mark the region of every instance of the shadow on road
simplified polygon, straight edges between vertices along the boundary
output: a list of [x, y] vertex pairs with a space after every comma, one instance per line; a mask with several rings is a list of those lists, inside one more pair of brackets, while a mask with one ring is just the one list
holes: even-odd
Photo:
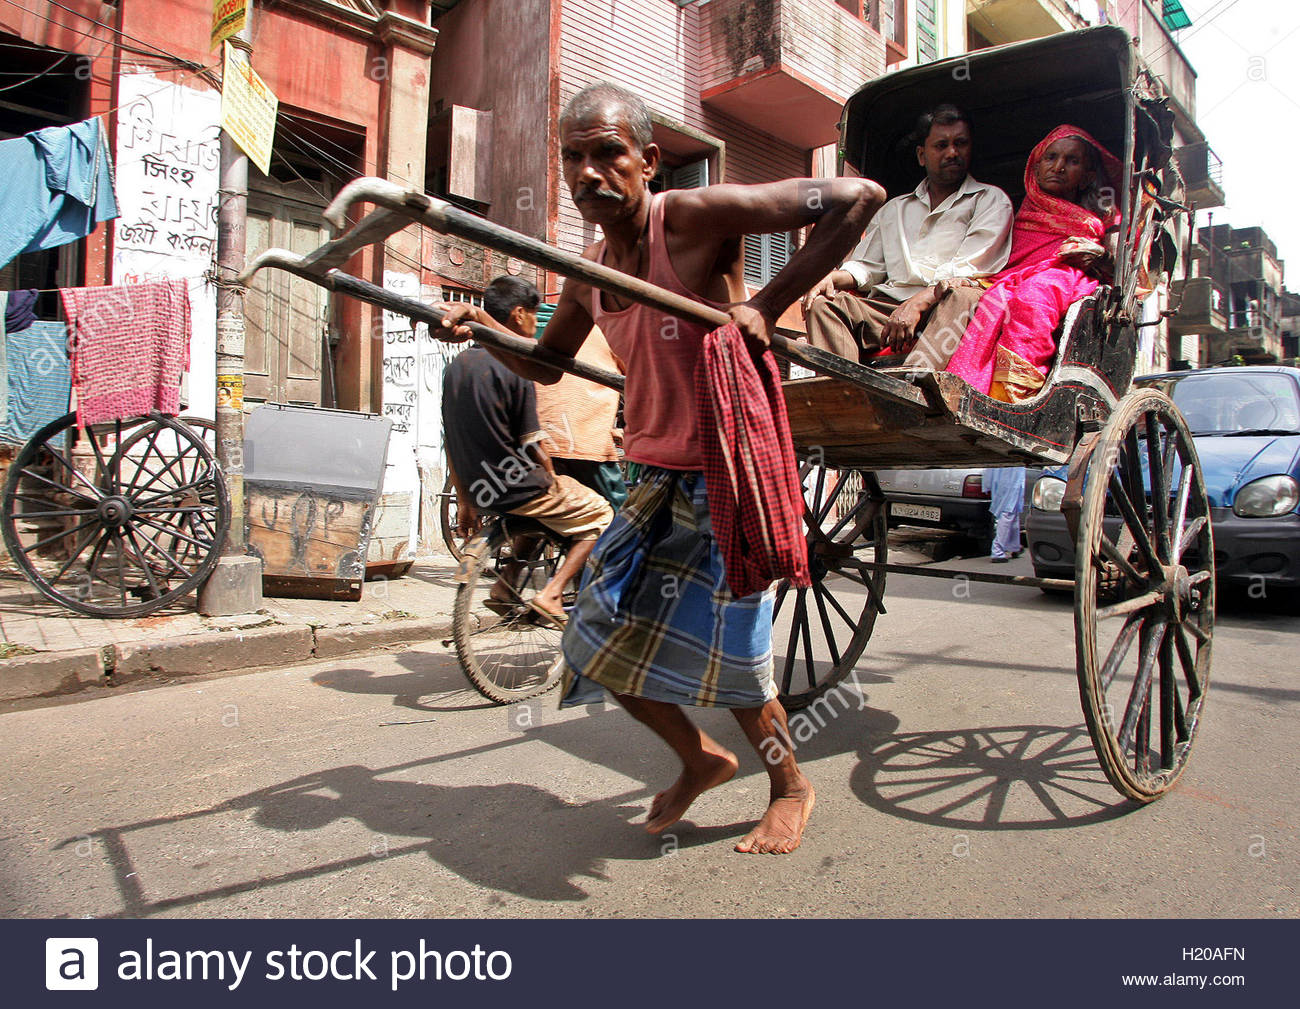
[[850, 775], [850, 789], [863, 803], [890, 816], [948, 828], [975, 830], [1063, 829], [1106, 821], [1141, 807], [1119, 797], [1100, 769], [1088, 733], [1081, 727], [1029, 725], [963, 729], [900, 734], [898, 717], [858, 701], [858, 692], [843, 691], [854, 700], [848, 705], [815, 707], [790, 715], [790, 728], [799, 761], [805, 766], [845, 753], [856, 753], [859, 760]]
[[397, 657], [396, 662], [407, 672], [377, 675], [373, 670], [361, 668], [332, 669], [313, 675], [310, 680], [317, 685], [348, 693], [368, 695], [392, 695], [394, 706], [422, 712], [445, 712], [496, 707], [496, 703], [486, 699], [468, 684], [454, 654], [441, 652], [433, 645], [430, 650], [411, 650]]
[[[593, 727], [592, 720], [618, 719], [622, 727], [628, 718], [621, 711], [593, 709], [590, 716], [544, 725], [470, 748], [380, 768], [352, 765], [332, 767], [226, 800], [207, 809], [93, 830], [87, 837], [103, 845], [123, 906], [109, 917], [133, 918], [182, 909], [226, 897], [371, 866], [378, 860], [421, 852], [471, 884], [535, 900], [582, 901], [588, 896], [581, 879], [606, 880], [605, 865], [611, 859], [634, 861], [661, 857], [666, 840], [641, 831], [638, 821], [655, 789], [648, 785], [586, 803], [569, 802], [546, 789], [525, 783], [447, 785], [409, 779], [443, 762], [462, 761], [538, 740], [639, 781], [649, 773], [662, 785], [670, 780], [671, 759], [649, 747], [628, 747], [626, 733]], [[322, 849], [338, 850], [337, 834], [299, 846], [256, 846], [264, 855], [240, 861], [249, 878], [179, 893], [157, 878], [144, 885], [140, 877], [153, 875], [137, 859], [157, 855], [149, 831], [164, 829], [169, 837], [183, 838], [187, 830], [224, 832], [232, 814], [250, 815], [256, 826], [285, 834], [310, 834], [340, 823], [359, 823], [379, 846], [328, 860], [315, 858]], [[670, 845], [677, 850], [741, 837], [748, 824], [701, 827], [686, 819], [674, 829]], [[289, 866], [294, 851], [306, 851], [314, 860], [308, 865]], [[61, 841], [60, 848], [85, 842], [87, 834]], [[207, 863], [191, 867], [200, 875]], [[229, 878], [228, 867], [217, 875]]]
[[[584, 901], [589, 896], [585, 880], [606, 880], [610, 860], [642, 861], [663, 855], [665, 840], [639, 829], [647, 799], [676, 774], [675, 760], [647, 731], [614, 707], [589, 707], [585, 716], [555, 713], [553, 696], [500, 710], [506, 732], [491, 731], [482, 743], [381, 768], [348, 763], [315, 771], [198, 810], [95, 830], [91, 835], [105, 849], [122, 905], [112, 916], [132, 918], [181, 910], [231, 896], [361, 870], [393, 856], [422, 854], [473, 886], [539, 901]], [[848, 786], [865, 806], [896, 818], [967, 830], [1065, 829], [1115, 818], [1137, 807], [1118, 800], [1096, 764], [1088, 737], [1081, 729], [1032, 725], [900, 734], [896, 715], [868, 706], [862, 694], [850, 687], [822, 705], [791, 716], [790, 729], [797, 755], [816, 781], [819, 761], [856, 755]], [[637, 784], [622, 792], [578, 804], [536, 784], [517, 781], [478, 784], [520, 765], [513, 748], [540, 742], [568, 756], [564, 763], [601, 767]], [[152, 873], [159, 829], [183, 851], [212, 851], [214, 832], [229, 854], [231, 831], [246, 820], [284, 843], [253, 835], [248, 856], [186, 866], [191, 872]], [[763, 789], [763, 770], [726, 711], [700, 712], [701, 725], [744, 756], [736, 782]], [[686, 820], [672, 831], [673, 850], [739, 839], [753, 821], [702, 827]], [[370, 678], [362, 670], [345, 670], [347, 689], [400, 685], [396, 697], [420, 695], [437, 670]], [[455, 762], [454, 784], [443, 783], [439, 765]]]
[[880, 742], [865, 751], [849, 782], [852, 790], [865, 804], [889, 815], [941, 827], [968, 830], [1018, 830], [1067, 828], [1110, 820], [1141, 808], [1139, 804], [1119, 798], [1099, 768], [1088, 733], [1080, 727], [1066, 728], [1030, 725], [900, 734]]

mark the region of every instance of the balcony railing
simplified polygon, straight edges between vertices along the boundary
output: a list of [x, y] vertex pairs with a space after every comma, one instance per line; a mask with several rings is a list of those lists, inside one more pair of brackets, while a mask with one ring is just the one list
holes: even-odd
[[1186, 185], [1187, 199], [1198, 209], [1209, 209], [1225, 205], [1225, 196], [1223, 185], [1223, 164], [1207, 143], [1200, 142], [1179, 147], [1175, 152], [1178, 166]]
[[1209, 277], [1194, 277], [1184, 281], [1174, 281], [1170, 287], [1170, 303], [1178, 306], [1177, 314], [1169, 318], [1169, 332], [1175, 335], [1193, 334], [1212, 335], [1225, 333], [1227, 326], [1225, 312], [1228, 304], [1226, 292]]

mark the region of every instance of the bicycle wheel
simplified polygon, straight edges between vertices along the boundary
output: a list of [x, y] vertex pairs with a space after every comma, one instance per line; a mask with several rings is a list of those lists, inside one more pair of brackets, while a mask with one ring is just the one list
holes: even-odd
[[202, 437], [176, 421], [159, 415], [89, 427], [73, 436], [77, 422], [71, 414], [44, 427], [23, 447], [10, 470], [4, 490], [0, 529], [11, 557], [36, 589], [56, 603], [90, 616], [120, 618], [143, 616], [166, 606], [197, 588], [214, 567], [230, 521], [230, 504], [223, 477]]
[[440, 502], [440, 521], [442, 537], [450, 554], [458, 561], [463, 560], [469, 540], [459, 537], [456, 530], [458, 515], [456, 490], [449, 472], [439, 496]]
[[[562, 673], [561, 625], [530, 608], [528, 603], [556, 572], [565, 554], [552, 538], [538, 533], [525, 553], [514, 557], [508, 536], [494, 535], [490, 531], [475, 538], [467, 548], [453, 612], [453, 637], [458, 658], [469, 680], [482, 695], [497, 703], [507, 704], [535, 697], [555, 688]], [[493, 588], [506, 599], [492, 598]]]

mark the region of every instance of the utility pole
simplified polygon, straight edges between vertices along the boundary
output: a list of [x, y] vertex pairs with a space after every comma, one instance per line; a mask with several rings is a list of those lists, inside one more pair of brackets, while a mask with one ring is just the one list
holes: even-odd
[[[246, 554], [246, 537], [244, 491], [244, 432], [243, 399], [245, 339], [243, 288], [235, 280], [244, 270], [246, 249], [248, 158], [225, 129], [220, 131], [220, 152], [217, 231], [216, 410], [217, 459], [225, 475], [231, 503], [229, 530], [216, 567], [199, 592], [199, 609], [202, 614], [218, 616], [254, 612], [262, 607], [262, 560]], [[250, 0], [244, 27], [228, 42], [251, 60], [251, 25], [254, 8]]]

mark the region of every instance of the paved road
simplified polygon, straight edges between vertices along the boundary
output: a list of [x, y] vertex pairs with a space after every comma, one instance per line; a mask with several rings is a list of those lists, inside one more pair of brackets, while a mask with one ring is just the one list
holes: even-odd
[[[1215, 647], [1215, 682], [1197, 749], [1178, 789], [1144, 808], [1121, 802], [1098, 771], [1081, 721], [1074, 678], [1071, 603], [1028, 589], [891, 577], [885, 615], [860, 665], [858, 696], [799, 749], [820, 796], [804, 847], [791, 858], [740, 856], [730, 848], [762, 809], [766, 782], [752, 754], [735, 781], [701, 799], [672, 837], [653, 839], [638, 828], [648, 797], [672, 777], [673, 766], [648, 735], [614, 707], [559, 713], [550, 699], [529, 708], [484, 707], [464, 689], [454, 660], [437, 641], [400, 654], [198, 681], [0, 715], [0, 796], [5, 814], [0, 849], [0, 914], [47, 916], [1136, 916], [1300, 916], [1300, 789], [1292, 762], [1300, 747], [1299, 618], [1240, 599], [1224, 608]], [[744, 745], [729, 715], [714, 710], [701, 720], [739, 753]]]

